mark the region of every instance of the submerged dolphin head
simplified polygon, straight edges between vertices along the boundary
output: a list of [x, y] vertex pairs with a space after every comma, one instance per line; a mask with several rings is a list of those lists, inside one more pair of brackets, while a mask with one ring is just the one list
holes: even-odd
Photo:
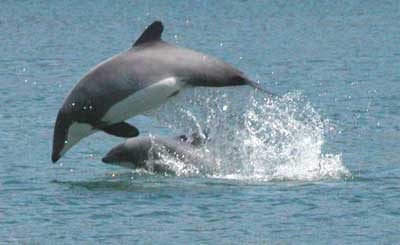
[[110, 164], [119, 165], [123, 164], [124, 166], [132, 169], [136, 168], [145, 167], [145, 161], [148, 160], [148, 153], [151, 147], [151, 139], [148, 137], [141, 137], [129, 139], [125, 142], [118, 145], [114, 147], [102, 158], [102, 162]]

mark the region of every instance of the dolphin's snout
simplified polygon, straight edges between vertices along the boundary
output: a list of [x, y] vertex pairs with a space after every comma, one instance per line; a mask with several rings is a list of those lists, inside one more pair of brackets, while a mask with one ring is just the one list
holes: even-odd
[[66, 132], [65, 126], [64, 126], [61, 118], [59, 117], [58, 116], [54, 130], [53, 142], [53, 146], [51, 159], [53, 163], [57, 162], [61, 157], [61, 152], [64, 147], [66, 139], [65, 140], [66, 136], [65, 130]]
[[120, 144], [112, 149], [102, 158], [102, 162], [107, 163], [113, 163], [121, 161], [123, 158], [123, 152], [122, 147]]
[[51, 159], [53, 163], [57, 162], [61, 157], [62, 155], [62, 151], [65, 146], [65, 141], [64, 137], [56, 135], [57, 134], [56, 132], [54, 138], [53, 142], [53, 146]]
[[53, 163], [54, 163], [59, 160], [62, 156], [64, 154], [67, 143], [67, 139], [68, 129], [72, 122], [68, 115], [61, 110], [60, 110], [57, 116], [54, 129], [53, 142], [52, 154], [51, 159]]
[[61, 157], [60, 154], [54, 151], [52, 153], [51, 159], [53, 163], [56, 163], [60, 158]]
[[105, 163], [112, 163], [116, 161], [114, 160], [116, 160], [114, 156], [110, 154], [108, 154], [102, 158], [102, 162]]

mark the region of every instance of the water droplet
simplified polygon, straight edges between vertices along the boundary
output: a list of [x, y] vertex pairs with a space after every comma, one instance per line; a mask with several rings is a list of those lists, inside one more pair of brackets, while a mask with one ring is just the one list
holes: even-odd
[[218, 46], [221, 46], [222, 48], [223, 44], [222, 42], [218, 44], [220, 45]]
[[65, 140], [64, 143], [67, 144], [68, 142], [68, 140]]

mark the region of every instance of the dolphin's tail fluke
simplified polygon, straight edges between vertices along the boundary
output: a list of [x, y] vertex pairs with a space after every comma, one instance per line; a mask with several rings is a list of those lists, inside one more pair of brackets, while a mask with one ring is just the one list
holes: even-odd
[[277, 95], [261, 87], [259, 83], [249, 79], [246, 79], [246, 82], [251, 86], [257, 90], [259, 90], [271, 96], [277, 96]]

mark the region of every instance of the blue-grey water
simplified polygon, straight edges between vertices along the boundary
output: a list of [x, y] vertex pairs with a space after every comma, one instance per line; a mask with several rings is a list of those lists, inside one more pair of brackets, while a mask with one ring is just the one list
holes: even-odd
[[[286, 243], [398, 243], [400, 239], [400, 147], [400, 1], [82, 1], [14, 1], [2, 0], [0, 6], [0, 242], [48, 244], [67, 243], [177, 243], [259, 243], [263, 244]], [[144, 133], [167, 135], [197, 129], [207, 130], [214, 141], [204, 152], [215, 159], [218, 171], [204, 176], [187, 169], [179, 163], [164, 159], [176, 169], [176, 175], [159, 175], [143, 172], [137, 172], [101, 163], [101, 157], [121, 139], [101, 133], [90, 136], [73, 148], [55, 165], [50, 160], [54, 120], [65, 96], [84, 73], [101, 61], [128, 48], [146, 26], [158, 18], [165, 23], [164, 40], [214, 55], [236, 66], [280, 97], [270, 98], [247, 87], [220, 89], [189, 89], [157, 110], [129, 120]]]

